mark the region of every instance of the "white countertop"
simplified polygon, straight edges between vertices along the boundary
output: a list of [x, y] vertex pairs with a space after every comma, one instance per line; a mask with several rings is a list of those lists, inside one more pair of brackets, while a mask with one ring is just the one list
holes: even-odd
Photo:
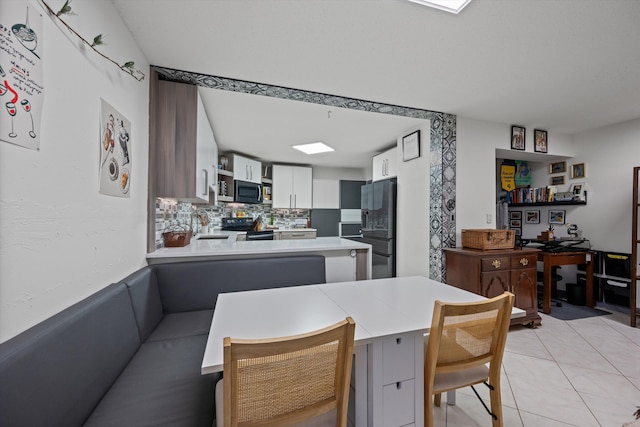
[[[320, 237], [315, 239], [279, 240], [235, 241], [236, 232], [217, 231], [211, 234], [222, 235], [229, 235], [229, 239], [208, 239], [198, 240], [194, 237], [189, 245], [182, 247], [161, 248], [146, 255], [148, 260], [158, 260], [172, 258], [187, 258], [205, 256], [209, 257], [216, 256], [289, 253], [314, 252], [359, 249], [371, 250], [371, 245], [337, 237]], [[296, 229], [282, 230], [278, 231], [298, 231], [306, 229]]]

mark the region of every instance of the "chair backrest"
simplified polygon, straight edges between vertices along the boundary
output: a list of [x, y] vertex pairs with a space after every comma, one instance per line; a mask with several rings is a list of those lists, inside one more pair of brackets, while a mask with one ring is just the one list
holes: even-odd
[[513, 306], [514, 294], [507, 292], [494, 298], [478, 302], [460, 303], [444, 303], [440, 301], [435, 302], [432, 324], [429, 335], [425, 366], [426, 381], [433, 381], [435, 374], [458, 371], [489, 363], [491, 369], [499, 371], [510, 321], [511, 311]]
[[336, 410], [336, 426], [346, 426], [346, 420], [354, 338], [355, 324], [351, 316], [338, 323], [314, 332], [293, 336], [270, 339], [252, 340], [224, 338], [224, 425], [228, 427], [260, 425], [286, 426], [320, 415], [334, 409]]

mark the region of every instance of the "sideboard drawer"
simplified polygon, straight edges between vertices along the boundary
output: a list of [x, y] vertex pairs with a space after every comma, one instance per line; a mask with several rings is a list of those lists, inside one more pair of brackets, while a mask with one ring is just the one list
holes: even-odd
[[413, 379], [387, 385], [383, 387], [383, 426], [403, 426], [414, 422], [415, 403], [414, 390], [415, 385]]
[[537, 255], [529, 255], [515, 256], [511, 258], [511, 269], [537, 268]]
[[510, 257], [506, 256], [488, 256], [481, 259], [481, 271], [483, 272], [501, 270], [510, 270]]
[[382, 379], [384, 385], [390, 384], [414, 378], [414, 361], [414, 337], [399, 335], [384, 340], [382, 344], [383, 368], [383, 374]]

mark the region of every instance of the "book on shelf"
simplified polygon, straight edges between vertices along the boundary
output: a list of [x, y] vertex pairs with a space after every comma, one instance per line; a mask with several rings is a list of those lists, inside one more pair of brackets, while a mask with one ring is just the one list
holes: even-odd
[[554, 202], [558, 192], [556, 186], [548, 186], [546, 187], [533, 187], [517, 188], [507, 193], [507, 202], [511, 204], [516, 203], [531, 203]]

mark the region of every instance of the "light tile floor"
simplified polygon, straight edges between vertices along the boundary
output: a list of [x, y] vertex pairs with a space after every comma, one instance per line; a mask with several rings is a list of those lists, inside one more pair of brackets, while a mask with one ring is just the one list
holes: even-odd
[[[512, 327], [509, 332], [503, 362], [502, 395], [504, 427], [588, 427], [592, 426], [619, 427], [634, 419], [633, 414], [640, 405], [640, 328], [630, 328], [628, 314], [615, 312], [609, 315], [566, 321], [559, 320], [541, 313], [542, 325], [534, 330], [524, 327]], [[445, 395], [442, 406], [435, 409], [435, 425], [443, 427], [491, 427], [491, 419], [471, 389], [458, 389], [455, 406], [444, 405]], [[488, 389], [481, 384], [476, 388], [488, 405]]]

